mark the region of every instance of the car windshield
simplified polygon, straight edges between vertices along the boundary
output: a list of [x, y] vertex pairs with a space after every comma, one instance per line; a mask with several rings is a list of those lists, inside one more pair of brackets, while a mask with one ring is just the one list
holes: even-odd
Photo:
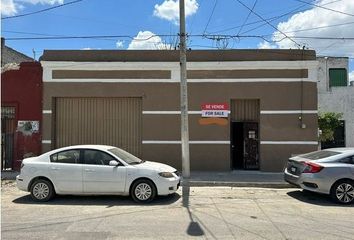
[[114, 148], [107, 150], [112, 153], [120, 159], [126, 162], [127, 164], [131, 165], [138, 164], [144, 162], [144, 161], [133, 155], [121, 149], [117, 148]]
[[327, 150], [323, 150], [319, 151], [313, 152], [307, 154], [301, 155], [301, 157], [312, 160], [318, 160], [320, 159], [329, 157], [334, 156], [340, 154], [340, 152], [331, 151]]

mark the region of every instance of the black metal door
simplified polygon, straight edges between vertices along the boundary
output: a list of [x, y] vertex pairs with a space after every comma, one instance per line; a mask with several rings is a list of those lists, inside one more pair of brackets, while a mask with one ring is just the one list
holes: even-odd
[[244, 152], [243, 141], [243, 123], [241, 122], [231, 122], [231, 159], [232, 157], [231, 168], [234, 169], [244, 169], [243, 150]]
[[15, 107], [1, 107], [1, 116], [2, 114], [1, 121], [1, 170], [12, 169], [12, 166], [14, 154], [14, 144], [15, 122]]
[[244, 123], [243, 126], [243, 138], [244, 142], [243, 144], [244, 150], [243, 149], [244, 168], [247, 169], [259, 169], [259, 148], [258, 127], [258, 123]]

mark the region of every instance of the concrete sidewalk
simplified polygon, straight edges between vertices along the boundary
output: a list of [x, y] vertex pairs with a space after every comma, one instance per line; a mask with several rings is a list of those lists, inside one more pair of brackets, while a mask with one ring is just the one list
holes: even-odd
[[[220, 172], [203, 172], [195, 171], [191, 172], [191, 176], [188, 180], [190, 186], [219, 186], [242, 187], [259, 187], [282, 188], [288, 188], [292, 186], [285, 182], [283, 178], [283, 173], [272, 173], [266, 172], [254, 171], [234, 170], [236, 171]], [[1, 174], [1, 180], [14, 180], [19, 173], [14, 171], [2, 171]], [[182, 180], [182, 185], [186, 183], [186, 179]]]
[[235, 171], [223, 172], [191, 172], [191, 176], [188, 183], [192, 186], [220, 186], [243, 187], [267, 187], [284, 188], [288, 188], [292, 186], [283, 180], [283, 173], [275, 172], [248, 171], [242, 170], [233, 170]]
[[15, 180], [17, 175], [21, 174], [20, 173], [16, 171], [1, 171], [1, 180]]

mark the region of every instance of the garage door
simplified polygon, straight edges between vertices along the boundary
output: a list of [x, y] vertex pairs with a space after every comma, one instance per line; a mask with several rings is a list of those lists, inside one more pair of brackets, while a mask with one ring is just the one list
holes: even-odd
[[80, 144], [100, 144], [117, 146], [138, 156], [141, 156], [142, 110], [142, 98], [56, 98], [55, 105], [55, 145], [57, 148], [65, 146]]

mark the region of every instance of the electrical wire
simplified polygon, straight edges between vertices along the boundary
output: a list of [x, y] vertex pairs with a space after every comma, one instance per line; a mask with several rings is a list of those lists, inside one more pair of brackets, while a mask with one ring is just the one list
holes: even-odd
[[[305, 6], [306, 5], [301, 5], [303, 6], [298, 7], [291, 11], [286, 13], [279, 16], [276, 16], [265, 19], [268, 20], [272, 21], [288, 15], [299, 12], [300, 11], [296, 11], [296, 10], [301, 8]], [[229, 31], [238, 28], [239, 28], [243, 25], [239, 25], [237, 26], [231, 27], [216, 31], [212, 32], [209, 33], [211, 34], [215, 34], [217, 33]], [[259, 21], [255, 21], [245, 24], [244, 25], [244, 26], [248, 26], [263, 22], [265, 21], [261, 20], [257, 20]]]
[[[306, 4], [305, 4], [301, 6], [300, 6], [297, 8], [291, 11], [274, 18], [275, 19], [271, 19], [270, 22], [272, 22], [283, 17], [294, 13], [294, 14], [297, 13], [301, 12], [303, 10], [297, 11], [297, 10], [302, 8], [306, 6]], [[241, 33], [239, 34], [243, 34], [248, 33], [252, 31], [260, 28], [268, 24], [265, 23], [263, 24], [262, 24], [258, 26]], [[334, 1], [333, 1], [326, 3], [320, 6], [323, 6], [340, 1], [342, 0], [336, 0]], [[289, 32], [284, 32], [287, 33]]]
[[21, 17], [23, 17], [40, 13], [52, 10], [58, 8], [73, 4], [84, 1], [85, 0], [77, 0], [73, 1], [65, 3], [55, 6], [51, 7], [36, 11], [28, 13], [12, 16], [4, 17], [0, 18], [3, 20], [16, 18]]
[[237, 34], [238, 35], [240, 34], [243, 28], [247, 22], [250, 16], [256, 5], [258, 1], [259, 0], [255, 0], [253, 5], [251, 11], [250, 10], [246, 18], [240, 28]]
[[249, 10], [254, 14], [264, 21], [265, 22], [274, 29], [279, 32], [294, 43], [295, 43], [297, 47], [301, 48], [301, 45], [295, 41], [286, 34], [277, 28], [267, 20], [265, 19], [253, 10], [251, 9], [241, 1], [239, 0], [234, 0], [236, 1], [243, 6]]
[[[304, 4], [303, 4], [290, 11], [280, 15], [271, 17], [270, 18], [266, 18], [267, 21], [268, 19], [271, 23], [272, 22], [283, 17], [293, 14], [301, 12], [304, 7], [308, 5]], [[249, 23], [248, 23], [243, 26], [248, 26], [263, 22], [265, 24], [262, 24], [258, 26], [241, 33], [238, 34], [244, 34], [252, 31], [264, 26], [268, 24], [263, 21], [264, 20], [259, 20]], [[231, 30], [238, 28], [239, 28], [243, 25], [239, 25], [237, 26], [231, 27], [209, 33], [213, 34], [230, 31]], [[338, 2], [343, 0], [336, 0], [324, 4], [320, 6], [324, 6], [333, 3]], [[285, 33], [287, 33], [286, 31]]]
[[347, 25], [354, 24], [354, 22], [346, 22], [348, 23], [344, 23], [329, 25], [325, 26], [317, 27], [310, 28], [297, 30], [291, 31], [287, 31], [284, 33], [291, 33], [302, 32], [315, 30], [320, 29], [335, 27]]
[[[99, 35], [77, 36], [52, 36], [44, 37], [46, 36], [40, 37], [24, 37], [4, 38], [8, 41], [21, 40], [54, 40], [77, 39], [90, 39], [113, 38], [126, 38], [131, 39], [135, 41], [146, 41], [156, 37], [174, 37], [179, 35], [177, 34], [156, 34], [150, 36], [146, 38], [136, 38], [136, 36], [124, 35]], [[230, 35], [222, 34], [224, 35], [208, 34], [195, 34], [187, 36], [191, 37], [196, 37], [207, 38], [212, 40], [219, 39], [227, 39], [248, 38], [258, 38], [267, 39], [265, 38], [271, 35]], [[295, 36], [291, 38], [298, 39], [306, 39], [335, 40], [354, 40], [354, 37], [329, 37], [307, 36]], [[276, 41], [272, 40], [266, 40], [272, 42], [279, 42], [285, 39], [290, 38], [286, 36], [284, 38]]]
[[214, 13], [216, 6], [218, 2], [218, 0], [215, 0], [213, 8], [208, 20], [203, 33], [205, 34], [208, 26]]
[[[42, 36], [55, 38], [56, 37], [64, 38], [67, 37], [69, 38], [73, 36], [62, 35], [54, 34], [37, 33], [30, 32], [14, 31], [8, 31], [6, 30], [1, 32], [10, 33], [20, 34], [33, 35]], [[116, 41], [116, 39], [103, 38], [105, 37], [103, 36], [99, 36], [99, 40], [112, 41]], [[6, 39], [8, 40], [7, 37]], [[95, 39], [94, 37], [93, 39]]]
[[295, 1], [307, 4], [308, 5], [309, 5], [320, 8], [330, 11], [342, 14], [349, 16], [350, 16], [354, 17], [354, 14], [352, 14], [348, 13], [333, 9], [329, 8], [316, 4], [308, 2], [301, 0], [293, 0]]

